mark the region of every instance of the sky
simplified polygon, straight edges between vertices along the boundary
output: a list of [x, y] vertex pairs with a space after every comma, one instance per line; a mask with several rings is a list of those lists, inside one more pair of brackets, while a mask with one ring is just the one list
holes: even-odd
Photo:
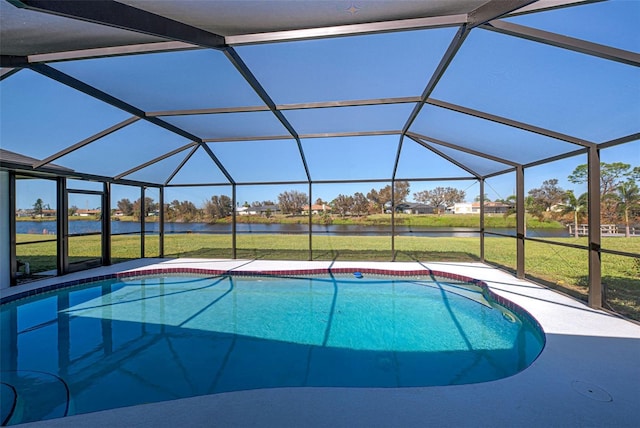
[[[598, 143], [638, 132], [640, 121], [640, 72], [638, 68], [484, 30], [473, 30], [431, 95], [436, 99], [520, 121]], [[410, 32], [244, 46], [235, 49], [276, 104], [419, 96], [455, 33], [455, 27]], [[144, 110], [152, 111], [265, 105], [222, 53], [205, 50], [54, 63], [50, 65]], [[0, 82], [0, 147], [41, 159], [128, 119], [131, 115], [25, 69]], [[145, 181], [163, 183], [192, 150], [189, 140], [140, 120], [55, 161], [59, 166], [113, 176], [170, 151], [182, 149], [178, 154], [127, 177]], [[552, 156], [577, 146], [513, 128], [506, 127], [427, 104], [411, 126], [411, 131], [493, 155], [524, 162]], [[620, 0], [520, 16], [507, 21], [636, 52], [640, 51], [640, 1]], [[345, 179], [390, 179], [399, 141], [398, 134], [370, 137], [302, 138], [300, 143], [313, 181]], [[238, 184], [268, 181], [307, 181], [297, 141], [283, 138], [271, 141], [209, 143], [209, 147]], [[299, 134], [395, 130], [403, 128], [413, 104], [395, 104], [336, 108], [283, 110], [283, 114]], [[167, 116], [163, 119], [203, 138], [218, 139], [288, 134], [280, 122], [269, 111], [210, 115]], [[470, 177], [466, 171], [437, 159], [437, 155], [404, 138], [396, 178]], [[557, 178], [561, 187], [580, 194], [585, 190], [566, 180], [576, 166], [587, 162], [583, 155], [526, 170], [525, 190], [540, 186], [545, 179]], [[171, 183], [226, 183], [225, 175], [200, 147]], [[45, 180], [21, 181], [17, 197], [18, 208], [30, 208], [39, 194], [46, 204], [55, 205], [55, 188]], [[273, 186], [237, 186], [238, 203], [277, 199], [278, 194], [292, 189], [308, 193], [308, 184]], [[386, 186], [386, 182], [343, 184], [314, 184], [311, 198], [329, 201], [340, 193], [348, 195]], [[164, 200], [190, 200], [199, 206], [214, 194], [231, 194], [230, 186], [168, 189]], [[640, 165], [639, 142], [602, 150], [602, 161]], [[411, 193], [448, 185], [465, 191], [470, 202], [479, 194], [476, 181], [411, 182]], [[485, 190], [490, 199], [504, 199], [514, 193], [513, 174], [489, 179]], [[436, 144], [436, 148], [468, 163], [471, 168], [483, 174], [499, 170], [497, 162], [454, 152]], [[121, 198], [138, 199], [139, 189], [116, 185], [111, 207]], [[83, 209], [97, 199], [77, 194], [69, 202]]]

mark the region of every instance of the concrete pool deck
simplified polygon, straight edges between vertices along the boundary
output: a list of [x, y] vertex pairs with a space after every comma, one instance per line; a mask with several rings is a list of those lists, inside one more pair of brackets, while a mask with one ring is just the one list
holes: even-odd
[[123, 408], [22, 425], [37, 427], [181, 427], [204, 426], [243, 427], [253, 426], [268, 427], [466, 427], [502, 426], [515, 427], [634, 427], [640, 425], [640, 326], [602, 311], [596, 311], [573, 299], [528, 281], [520, 280], [496, 268], [480, 263], [321, 262], [207, 259], [143, 259], [39, 281], [0, 291], [1, 297], [52, 284], [124, 271], [179, 267], [242, 271], [259, 271], [351, 268], [362, 269], [371, 268], [400, 271], [426, 269], [455, 273], [485, 281], [493, 291], [521, 306], [537, 319], [546, 333], [546, 346], [536, 361], [528, 368], [513, 376], [496, 381], [469, 385], [408, 388], [291, 388], [256, 390], [217, 394]]

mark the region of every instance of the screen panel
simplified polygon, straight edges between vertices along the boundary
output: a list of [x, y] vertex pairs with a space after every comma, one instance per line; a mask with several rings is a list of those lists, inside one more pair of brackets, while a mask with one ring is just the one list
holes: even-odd
[[124, 112], [84, 94], [29, 70], [25, 70], [0, 82], [0, 138], [3, 149], [39, 159], [43, 159], [85, 139], [130, 117], [128, 113]]
[[453, 37], [457, 28], [435, 29], [289, 42], [237, 47], [237, 51], [273, 99], [278, 104], [367, 99], [420, 96]]
[[192, 51], [168, 52], [63, 62], [52, 64], [55, 68], [145, 111], [159, 111], [265, 105], [250, 86], [221, 52], [213, 50], [190, 50]]
[[524, 164], [570, 151], [579, 149], [579, 146], [531, 132], [431, 105], [425, 105], [410, 129], [413, 132], [464, 148], [486, 153], [504, 159]]
[[238, 183], [249, 182], [308, 181], [299, 149], [295, 140], [289, 140], [275, 140], [253, 141], [210, 143], [209, 146]]
[[480, 29], [472, 32], [461, 48], [432, 94], [434, 98], [516, 120], [598, 143], [634, 133], [639, 131], [640, 105], [637, 101], [640, 95], [640, 68], [535, 42]]
[[400, 136], [388, 135], [386, 136], [349, 137], [303, 139], [302, 144], [313, 180], [362, 179], [374, 179], [391, 178]]

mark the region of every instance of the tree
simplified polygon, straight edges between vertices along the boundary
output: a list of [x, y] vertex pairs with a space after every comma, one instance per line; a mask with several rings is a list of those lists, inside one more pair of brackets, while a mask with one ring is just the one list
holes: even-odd
[[578, 226], [580, 218], [586, 213], [588, 204], [588, 199], [587, 201], [588, 194], [584, 193], [577, 198], [572, 190], [570, 190], [565, 193], [564, 199], [562, 204], [560, 204], [561, 212], [564, 214], [573, 214], [574, 231], [574, 237], [577, 238], [579, 237], [578, 230]]
[[422, 203], [431, 205], [435, 208], [437, 213], [440, 213], [440, 208], [443, 206], [450, 206], [456, 203], [464, 201], [466, 195], [464, 191], [449, 187], [443, 187], [439, 186], [431, 190], [426, 190], [419, 192], [413, 194], [414, 200]]
[[278, 195], [278, 201], [281, 211], [285, 214], [300, 214], [305, 206], [309, 204], [308, 198], [306, 194], [302, 192], [295, 190], [290, 191], [286, 191]]
[[233, 207], [232, 202], [230, 198], [226, 195], [213, 195], [211, 199], [205, 202], [204, 211], [214, 220], [226, 217], [232, 214]]
[[618, 209], [622, 214], [625, 226], [625, 237], [630, 237], [630, 212], [632, 207], [637, 206], [640, 202], [640, 189], [633, 179], [629, 179], [621, 183], [616, 188], [617, 194], [613, 197], [615, 197]]
[[[145, 203], [143, 217], [147, 217], [150, 213], [155, 211], [159, 208], [157, 203], [150, 197], [145, 197], [144, 201]], [[137, 218], [141, 218], [141, 200], [139, 197], [133, 204], [132, 210], [133, 214]]]
[[566, 195], [566, 191], [558, 186], [558, 180], [555, 179], [544, 180], [541, 187], [530, 189], [528, 193], [532, 200], [532, 211], [541, 213], [543, 212], [550, 211], [552, 207], [561, 203]]
[[[620, 162], [609, 163], [601, 162], [600, 165], [600, 188], [601, 198], [614, 192], [620, 181], [623, 177], [632, 176], [639, 168], [637, 167], [630, 171], [631, 165]], [[588, 168], [587, 164], [581, 164], [575, 168], [571, 175], [568, 176], [569, 181], [575, 184], [583, 184], [587, 182], [588, 174]]]
[[386, 205], [390, 204], [394, 207], [403, 202], [405, 202], [410, 190], [410, 185], [408, 181], [395, 181], [394, 183], [393, 202], [392, 199], [392, 189], [390, 184], [378, 190], [372, 189], [366, 196], [376, 210], [378, 210], [383, 214], [385, 211]]
[[369, 203], [365, 195], [360, 192], [356, 192], [353, 196], [352, 213], [358, 216], [365, 215], [368, 211]]
[[332, 209], [342, 217], [344, 217], [351, 212], [352, 207], [354, 203], [354, 197], [340, 194], [332, 201]]
[[134, 214], [134, 209], [133, 205], [129, 199], [125, 198], [118, 201], [117, 204], [118, 209], [126, 216], [130, 216]]
[[171, 203], [166, 206], [166, 217], [168, 221], [183, 221], [188, 222], [196, 220], [201, 216], [201, 211], [190, 201], [185, 200], [181, 202], [177, 200], [173, 200]]
[[[600, 162], [600, 184], [601, 214], [602, 218], [613, 222], [617, 217], [618, 206], [616, 196], [618, 186], [625, 180], [639, 181], [640, 177], [640, 167], [631, 168], [631, 165], [621, 162], [616, 162], [612, 163]], [[587, 182], [588, 174], [588, 168], [587, 164], [582, 164], [577, 166], [568, 178], [572, 183], [579, 184], [583, 184]]]
[[33, 210], [34, 216], [36, 216], [43, 217], [43, 213], [44, 205], [42, 198], [38, 198], [34, 204], [33, 206]]
[[372, 206], [374, 211], [376, 212], [380, 212], [384, 213], [384, 203], [382, 200], [381, 196], [377, 190], [373, 189], [371, 189], [371, 190], [366, 196]]

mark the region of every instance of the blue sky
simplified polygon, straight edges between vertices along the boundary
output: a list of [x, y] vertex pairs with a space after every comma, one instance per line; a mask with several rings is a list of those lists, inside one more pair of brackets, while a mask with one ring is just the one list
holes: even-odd
[[[599, 143], [640, 131], [640, 72], [638, 68], [479, 29], [472, 32], [431, 96], [436, 99], [469, 107]], [[277, 104], [419, 96], [457, 29], [440, 29], [238, 47], [237, 51]], [[52, 66], [147, 111], [264, 105], [261, 100], [220, 52], [201, 50], [56, 63]], [[0, 146], [36, 158], [44, 158], [128, 118], [128, 114], [25, 69], [0, 83]], [[428, 105], [424, 107], [410, 130], [466, 147], [525, 162], [555, 155], [568, 144]], [[640, 51], [640, 1], [620, 0], [521, 16], [509, 21], [636, 52]], [[303, 138], [302, 143], [312, 180], [390, 178], [398, 142], [398, 135], [373, 137]], [[150, 159], [187, 145], [191, 141], [141, 120], [56, 161], [65, 167], [114, 176]], [[212, 143], [208, 145], [238, 183], [306, 179], [298, 147], [293, 138], [270, 141]], [[299, 133], [401, 130], [413, 104], [286, 110], [282, 113]], [[260, 135], [287, 135], [286, 129], [268, 111], [217, 115], [168, 116], [164, 119], [204, 138], [250, 137]], [[405, 138], [397, 175], [401, 178], [469, 176], [454, 166], [434, 161], [434, 155]], [[557, 178], [562, 188], [584, 192], [565, 178], [587, 158], [581, 156], [526, 170], [526, 189], [537, 187], [546, 179]], [[193, 169], [177, 174], [174, 183], [225, 182], [224, 175], [200, 148], [186, 164]], [[276, 186], [238, 186], [238, 202], [275, 200], [280, 192], [294, 189], [308, 193], [307, 184]], [[313, 199], [332, 200], [338, 193], [351, 194], [385, 186], [385, 182], [313, 186]], [[134, 179], [162, 182], [190, 151], [186, 150], [166, 160], [130, 176]], [[167, 190], [167, 201], [188, 199], [199, 205], [214, 194], [231, 193], [229, 186]], [[640, 165], [639, 142], [603, 150], [602, 161]], [[22, 183], [16, 204], [21, 208], [32, 207], [36, 193], [53, 206], [49, 186]], [[439, 186], [450, 186], [465, 190], [470, 201], [479, 193], [472, 181], [440, 181], [436, 182], [412, 182], [411, 193]], [[512, 175], [490, 179], [486, 191], [490, 199], [507, 198], [515, 187]], [[478, 171], [492, 172], [496, 163], [460, 154]], [[138, 190], [120, 186], [112, 204], [122, 197], [138, 199]], [[80, 198], [75, 205], [84, 208], [88, 200]]]

